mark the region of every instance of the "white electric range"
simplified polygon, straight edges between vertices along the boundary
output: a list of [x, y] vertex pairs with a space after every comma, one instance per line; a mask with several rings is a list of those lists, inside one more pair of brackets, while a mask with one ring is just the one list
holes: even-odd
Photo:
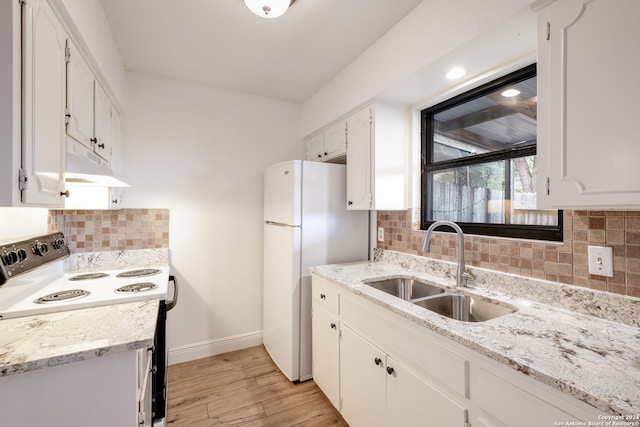
[[[167, 363], [166, 328], [167, 312], [177, 304], [178, 286], [175, 277], [169, 274], [169, 266], [165, 265], [71, 273], [64, 272], [64, 260], [71, 255], [63, 233], [53, 233], [32, 238], [0, 245], [0, 320], [49, 313], [147, 300], [158, 300], [159, 304], [152, 356], [151, 382], [150, 393], [146, 399], [153, 411], [145, 413], [144, 425], [163, 426], [166, 412]], [[167, 302], [168, 283], [173, 282], [173, 299]]]
[[64, 260], [70, 254], [66, 240], [60, 232], [0, 246], [0, 319], [5, 319], [98, 306], [155, 299], [166, 300], [169, 278], [169, 266], [157, 266], [131, 269], [106, 270], [76, 273], [67, 273], [63, 272]]

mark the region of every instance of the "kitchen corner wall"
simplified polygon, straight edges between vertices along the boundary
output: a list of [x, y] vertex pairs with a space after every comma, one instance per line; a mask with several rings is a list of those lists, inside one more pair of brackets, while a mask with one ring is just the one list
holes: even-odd
[[80, 253], [120, 250], [169, 248], [169, 209], [122, 209], [120, 210], [49, 210], [48, 226], [49, 232], [58, 231], [63, 232], [67, 239], [71, 253]]
[[[529, 240], [498, 238], [470, 235], [465, 235], [465, 261], [467, 265], [596, 289], [640, 298], [640, 211], [604, 211], [564, 210], [564, 238], [562, 244]], [[385, 228], [385, 240], [377, 244], [378, 248], [452, 261], [457, 261], [457, 247], [456, 236], [451, 233], [434, 233], [430, 253], [425, 254], [420, 251], [426, 232], [412, 228], [411, 210], [405, 211], [380, 211], [377, 215], [377, 226]], [[587, 251], [589, 245], [612, 247], [614, 256], [614, 277], [608, 278], [589, 274]]]

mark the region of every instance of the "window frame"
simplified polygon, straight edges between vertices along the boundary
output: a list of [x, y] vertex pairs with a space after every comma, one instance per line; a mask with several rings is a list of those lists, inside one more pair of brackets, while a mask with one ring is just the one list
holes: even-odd
[[[511, 167], [507, 166], [511, 159], [536, 155], [536, 143], [525, 144], [512, 148], [432, 163], [434, 143], [433, 118], [438, 112], [452, 108], [469, 101], [486, 95], [506, 86], [528, 79], [537, 75], [535, 63], [501, 77], [442, 102], [421, 111], [421, 209], [420, 228], [425, 231], [434, 221], [428, 219], [428, 213], [432, 211], [433, 205], [432, 197], [426, 195], [432, 194], [432, 182], [430, 172], [434, 172], [459, 167], [483, 164], [495, 161], [505, 160], [505, 178], [510, 178]], [[477, 235], [552, 241], [563, 241], [563, 211], [558, 209], [558, 226], [551, 226], [512, 224], [500, 224], [457, 222], [465, 233]], [[510, 194], [511, 179], [505, 179], [505, 194]]]

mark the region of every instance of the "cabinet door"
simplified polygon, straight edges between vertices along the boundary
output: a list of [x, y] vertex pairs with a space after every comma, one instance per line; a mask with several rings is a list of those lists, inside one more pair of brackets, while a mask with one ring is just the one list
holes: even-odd
[[457, 426], [464, 427], [467, 420], [467, 413], [466, 409], [431, 385], [411, 372], [391, 357], [387, 356], [388, 367], [392, 369], [392, 373], [387, 376], [387, 426], [413, 426], [428, 425], [453, 427]]
[[339, 322], [337, 316], [321, 306], [314, 299], [312, 313], [312, 337], [313, 359], [313, 379], [334, 406], [339, 409]]
[[347, 144], [346, 123], [343, 121], [331, 127], [324, 132], [324, 150], [323, 154], [326, 159], [331, 159], [346, 153], [347, 148]]
[[355, 427], [364, 426], [368, 427], [383, 426], [385, 422], [386, 406], [386, 354], [347, 327], [342, 325], [341, 330], [340, 353], [340, 372], [341, 414], [348, 424]]
[[534, 427], [547, 425], [552, 426], [557, 421], [580, 421], [575, 417], [550, 403], [540, 399], [524, 390], [481, 368], [478, 373], [477, 400], [480, 411], [478, 419], [484, 424], [491, 426], [507, 426]]
[[347, 199], [348, 209], [360, 209], [367, 210], [371, 208], [372, 204], [372, 193], [371, 182], [372, 178], [371, 169], [372, 164], [371, 155], [371, 112], [370, 108], [366, 108], [350, 117], [347, 122]]
[[94, 78], [93, 73], [80, 53], [79, 49], [69, 40], [69, 55], [67, 65], [67, 93], [66, 99], [67, 115], [67, 134], [93, 151], [92, 137], [93, 138]]
[[112, 109], [110, 101], [106, 93], [98, 81], [95, 81], [94, 86], [94, 152], [104, 159], [110, 162], [112, 153], [111, 140], [111, 123]]
[[306, 141], [306, 160], [315, 161], [322, 161], [324, 154], [324, 133], [319, 133]]
[[65, 102], [66, 61], [65, 59], [66, 35], [49, 4], [45, 1], [27, 0], [23, 6], [23, 130], [21, 185], [22, 202], [29, 205], [38, 205], [52, 207], [64, 207], [64, 200], [62, 193], [65, 187], [64, 177], [65, 165], [65, 114], [64, 110]]
[[637, 164], [640, 153], [635, 122], [637, 118], [637, 100], [640, 96], [640, 85], [635, 84], [640, 58], [637, 54], [637, 41], [640, 37], [640, 28], [637, 24], [637, 18], [640, 14], [640, 3], [636, 0], [564, 0], [555, 2], [539, 13], [538, 65], [539, 95], [539, 128], [538, 153], [539, 161], [538, 202], [543, 207], [616, 207], [640, 205], [640, 174]]

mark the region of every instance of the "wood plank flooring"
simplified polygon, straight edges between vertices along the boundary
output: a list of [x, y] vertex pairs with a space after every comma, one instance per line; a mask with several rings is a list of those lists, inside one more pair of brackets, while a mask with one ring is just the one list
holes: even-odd
[[169, 366], [168, 371], [168, 402], [167, 425], [172, 427], [191, 426], [195, 427], [214, 426], [244, 426], [349, 427], [340, 415], [312, 380], [297, 384], [291, 383], [278, 369], [272, 361], [263, 346], [259, 346], [233, 352]]

